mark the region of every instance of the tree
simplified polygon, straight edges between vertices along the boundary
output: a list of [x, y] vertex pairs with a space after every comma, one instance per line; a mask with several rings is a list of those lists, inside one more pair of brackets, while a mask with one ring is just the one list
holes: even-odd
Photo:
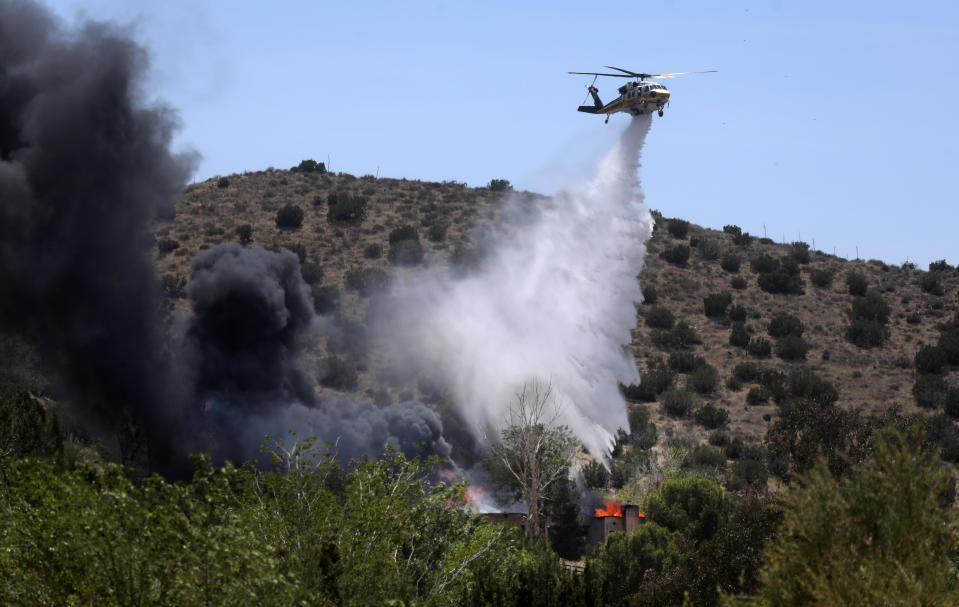
[[492, 445], [486, 457], [486, 467], [494, 484], [524, 501], [527, 509], [526, 534], [531, 538], [539, 537], [542, 530], [540, 515], [544, 506], [543, 502], [550, 485], [567, 476], [577, 449], [577, 443], [568, 427], [557, 424], [561, 411], [555, 404], [551, 385], [534, 380], [525, 384], [509, 408], [506, 428], [501, 431], [501, 442]]
[[888, 427], [880, 432], [871, 458], [853, 466], [844, 477], [833, 474], [821, 459], [794, 489], [788, 499], [780, 540], [769, 545], [760, 579], [762, 588], [752, 604], [785, 605], [945, 605], [959, 602], [959, 586], [956, 582], [955, 563], [959, 553], [956, 508], [943, 505], [943, 498], [954, 485], [949, 473], [923, 446], [922, 430], [917, 426], [904, 434]]

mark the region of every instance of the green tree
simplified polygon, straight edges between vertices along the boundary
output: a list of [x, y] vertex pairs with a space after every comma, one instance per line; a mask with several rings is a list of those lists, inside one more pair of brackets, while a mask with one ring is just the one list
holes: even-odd
[[725, 521], [729, 513], [729, 501], [725, 493], [716, 481], [703, 477], [692, 477], [681, 479], [668, 480], [646, 498], [645, 509], [648, 519], [697, 542], [707, 539], [713, 535]]

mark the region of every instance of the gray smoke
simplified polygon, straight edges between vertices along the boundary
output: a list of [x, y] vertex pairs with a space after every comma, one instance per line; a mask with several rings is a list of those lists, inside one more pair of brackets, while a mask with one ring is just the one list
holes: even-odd
[[116, 27], [98, 22], [67, 28], [36, 4], [23, 0], [0, 0], [0, 286], [0, 332], [20, 334], [33, 344], [62, 385], [62, 403], [82, 426], [116, 438], [126, 461], [175, 475], [188, 471], [187, 454], [211, 449], [221, 458], [244, 459], [255, 455], [265, 432], [282, 435], [291, 429], [336, 443], [343, 456], [380, 453], [387, 442], [408, 451], [421, 442], [429, 452], [449, 454], [437, 415], [418, 402], [384, 408], [320, 398], [306, 347], [317, 337], [312, 301], [294, 254], [241, 249], [237, 244], [216, 247], [196, 257], [188, 291], [195, 312], [171, 330], [160, 321], [161, 300], [151, 260], [153, 219], [172, 216], [174, 201], [191, 171], [193, 156], [172, 154], [169, 148], [177, 122], [171, 108], [145, 100], [142, 89], [147, 65], [146, 52]]

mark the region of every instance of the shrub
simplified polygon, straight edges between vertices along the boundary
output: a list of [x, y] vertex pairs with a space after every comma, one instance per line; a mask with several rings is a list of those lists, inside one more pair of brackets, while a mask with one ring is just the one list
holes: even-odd
[[730, 376], [725, 383], [725, 387], [729, 390], [734, 392], [738, 392], [742, 389], [744, 384], [738, 377], [734, 376]]
[[245, 246], [252, 242], [252, 238], [253, 228], [251, 224], [243, 224], [236, 227], [235, 232], [239, 243]]
[[799, 272], [798, 265], [788, 257], [780, 261], [777, 271], [760, 273], [757, 280], [758, 286], [764, 291], [774, 294], [792, 294], [799, 295], [804, 293], [804, 282]]
[[667, 221], [667, 230], [671, 236], [678, 239], [682, 239], [686, 237], [689, 231], [690, 223], [685, 220], [674, 218]]
[[366, 217], [367, 203], [366, 198], [359, 196], [352, 196], [348, 194], [336, 192], [329, 192], [327, 199], [328, 206], [327, 217], [329, 223], [346, 223], [353, 224], [361, 222]]
[[864, 274], [858, 271], [852, 270], [847, 273], [846, 278], [846, 282], [849, 294], [855, 296], [865, 296], [868, 288], [868, 282]]
[[779, 261], [768, 254], [762, 254], [752, 259], [750, 263], [752, 270], [757, 273], [771, 273], [779, 270]]
[[725, 454], [728, 459], [737, 460], [745, 454], [746, 450], [746, 446], [744, 442], [741, 438], [737, 437], [728, 442], [723, 449]]
[[697, 409], [693, 417], [697, 423], [708, 429], [715, 429], [724, 426], [727, 422], [729, 417], [729, 413], [727, 409], [720, 407], [716, 407], [708, 403]]
[[[700, 444], [695, 447], [687, 454], [686, 461], [687, 466], [698, 468], [724, 468], [726, 464], [726, 457], [722, 450], [706, 444]], [[697, 422], [698, 420], [699, 411], [697, 411]]]
[[769, 389], [772, 397], [775, 402], [780, 403], [785, 400], [789, 393], [788, 384], [788, 378], [784, 373], [770, 369], [763, 369], [760, 373], [758, 379], [759, 384]]
[[673, 328], [675, 321], [675, 317], [669, 309], [661, 306], [654, 306], [645, 314], [645, 324], [650, 327], [667, 330]]
[[809, 263], [810, 259], [809, 244], [804, 242], [793, 242], [790, 246], [789, 256], [795, 263], [800, 265]]
[[854, 298], [852, 306], [851, 314], [853, 318], [867, 320], [873, 320], [885, 325], [888, 321], [891, 312], [890, 307], [878, 292], [874, 291], [870, 291], [866, 296]]
[[708, 435], [708, 443], [713, 446], [720, 447], [724, 447], [730, 443], [730, 435], [723, 429], [716, 429]]
[[222, 177], [218, 179], [217, 183], [217, 187], [222, 189], [225, 188], [229, 187], [230, 183], [229, 179], [225, 177]]
[[609, 483], [609, 473], [606, 468], [598, 461], [592, 460], [582, 467], [583, 477], [587, 487], [597, 489], [605, 489]]
[[509, 181], [505, 179], [491, 179], [487, 186], [488, 190], [492, 192], [508, 192], [513, 190], [513, 187]]
[[948, 363], [954, 365], [959, 364], [959, 327], [952, 327], [941, 332], [937, 345], [943, 352]]
[[877, 321], [860, 319], [854, 319], [846, 330], [846, 338], [851, 342], [861, 348], [880, 347], [888, 336], [888, 329]]
[[701, 357], [695, 355], [687, 351], [678, 351], [670, 354], [668, 361], [669, 368], [674, 371], [680, 373], [688, 373], [692, 371], [696, 368], [706, 364], [705, 360]]
[[640, 385], [621, 386], [624, 397], [632, 402], [651, 402], [656, 400], [657, 395], [669, 389], [673, 384], [675, 377], [674, 373], [665, 365], [661, 363], [651, 364], [645, 373], [641, 377]]
[[747, 232], [740, 233], [742, 234], [732, 236], [734, 244], [744, 247], [748, 247], [752, 243], [753, 237]]
[[776, 338], [780, 338], [792, 335], [801, 337], [804, 331], [804, 327], [802, 321], [796, 316], [786, 313], [777, 313], [770, 321], [767, 331], [770, 336]]
[[651, 421], [648, 409], [643, 405], [638, 405], [631, 408], [628, 415], [630, 430], [629, 441], [636, 449], [646, 450], [652, 448], [656, 443], [658, 435], [656, 425]]
[[924, 346], [917, 351], [914, 357], [914, 364], [918, 373], [923, 374], [939, 374], [943, 373], [947, 364], [947, 360], [945, 352], [939, 346]]
[[704, 297], [704, 311], [707, 317], [714, 318], [721, 317], [725, 315], [727, 309], [731, 303], [732, 297], [729, 292], [724, 291], [722, 292], [710, 294]]
[[393, 229], [390, 233], [389, 237], [390, 249], [387, 257], [393, 264], [409, 266], [418, 264], [422, 259], [424, 255], [424, 250], [420, 242], [415, 226], [407, 225]]
[[745, 278], [739, 276], [735, 276], [730, 280], [730, 285], [733, 289], [742, 290], [747, 288], [748, 284]]
[[[3, 464], [5, 480], [12, 459], [27, 457], [51, 458], [59, 469], [64, 463], [64, 436], [59, 419], [55, 413], [46, 407], [23, 387], [14, 386], [10, 394], [0, 394], [0, 445], [2, 449], [0, 460]], [[12, 503], [6, 502], [5, 516], [10, 516]], [[12, 488], [4, 482], [5, 490]]]
[[687, 389], [691, 389], [700, 394], [708, 394], [714, 392], [719, 383], [719, 375], [717, 370], [713, 366], [706, 364], [697, 367], [689, 373], [686, 383]]
[[912, 312], [906, 315], [905, 319], [907, 323], [913, 325], [920, 324], [922, 321], [922, 315], [918, 312]]
[[354, 389], [358, 383], [358, 377], [356, 367], [351, 363], [337, 356], [333, 355], [325, 358], [320, 367], [320, 372], [319, 383], [325, 387], [343, 391]]
[[772, 351], [772, 347], [769, 341], [760, 337], [753, 337], [749, 342], [747, 346], [747, 351], [750, 355], [758, 357], [768, 357]]
[[927, 374], [917, 376], [912, 391], [915, 401], [919, 407], [933, 409], [937, 409], [945, 405], [949, 392], [949, 387], [944, 378], [940, 375]]
[[665, 350], [684, 349], [690, 349], [693, 345], [701, 343], [701, 340], [694, 329], [684, 321], [679, 321], [670, 331], [658, 330], [653, 333], [652, 338], [653, 342], [659, 347]]
[[728, 309], [727, 317], [730, 321], [735, 322], [744, 322], [746, 319], [748, 314], [746, 308], [739, 304], [735, 304]]
[[731, 273], [737, 273], [740, 269], [742, 260], [739, 255], [732, 251], [727, 251], [722, 257], [720, 261], [721, 268], [725, 271]]
[[716, 481], [701, 476], [682, 479], [667, 480], [648, 496], [643, 507], [648, 519], [670, 530], [679, 532], [696, 542], [703, 541], [711, 537], [727, 518], [729, 510], [729, 499]]
[[944, 295], [944, 290], [940, 281], [940, 273], [936, 272], [930, 272], [921, 276], [919, 284], [922, 291], [928, 293], [938, 296]]
[[654, 286], [650, 285], [642, 289], [643, 300], [643, 304], [648, 305], [655, 305], [658, 300], [658, 294]]
[[289, 203], [278, 210], [276, 214], [275, 221], [278, 228], [285, 229], [296, 229], [301, 227], [304, 219], [304, 212], [299, 206]]
[[809, 274], [810, 276], [810, 280], [815, 287], [822, 288], [829, 288], [832, 284], [834, 275], [832, 271], [823, 269], [812, 269]]
[[317, 172], [322, 174], [326, 172], [325, 163], [319, 162], [319, 163], [312, 159], [303, 159], [296, 168], [296, 171], [308, 173]]
[[365, 247], [363, 252], [364, 258], [369, 259], [379, 259], [382, 255], [382, 246], [378, 243], [371, 243]]
[[309, 285], [313, 285], [321, 282], [323, 278], [323, 270], [321, 266], [314, 262], [307, 262], [300, 266], [301, 275], [304, 281]]
[[180, 247], [180, 243], [176, 240], [167, 238], [168, 239], [164, 239], [158, 240], [156, 244], [157, 248], [160, 253], [168, 253]]
[[761, 371], [761, 367], [754, 362], [744, 361], [736, 365], [733, 370], [734, 376], [745, 382], [753, 382], [759, 378]]
[[947, 263], [945, 259], [936, 261], [929, 263], [929, 272], [943, 272], [951, 270], [951, 266]]
[[741, 227], [734, 225], [725, 225], [723, 228], [723, 232], [730, 235], [734, 237], [740, 236], [742, 233]]
[[791, 372], [788, 379], [788, 387], [790, 394], [797, 398], [804, 399], [816, 399], [823, 398], [835, 401], [838, 397], [838, 393], [832, 383], [822, 378], [813, 371], [803, 369]]
[[808, 343], [801, 337], [794, 335], [788, 335], [777, 341], [776, 348], [776, 355], [783, 359], [791, 361], [800, 360], [805, 360], [809, 347]]
[[386, 272], [382, 269], [369, 267], [361, 267], [351, 269], [346, 273], [345, 280], [347, 288], [359, 292], [361, 296], [367, 297], [388, 287], [390, 280]]
[[685, 389], [672, 389], [663, 393], [660, 397], [660, 404], [667, 415], [677, 418], [686, 417], [693, 409], [695, 402], [693, 395]]
[[747, 392], [746, 399], [747, 404], [753, 406], [759, 406], [768, 403], [771, 393], [769, 389], [764, 386], [754, 386]]
[[311, 290], [314, 304], [314, 309], [317, 314], [328, 314], [337, 310], [339, 305], [340, 292], [337, 287], [330, 285], [327, 286], [313, 285]]
[[670, 263], [681, 266], [685, 266], [689, 258], [690, 252], [690, 248], [686, 245], [679, 244], [672, 247], [667, 248], [661, 253], [661, 257]]
[[767, 483], [769, 474], [766, 467], [761, 459], [747, 458], [744, 457], [733, 462], [731, 469], [731, 475], [734, 480], [727, 485], [733, 490], [748, 487], [764, 487]]
[[438, 223], [434, 223], [427, 229], [427, 237], [431, 242], [435, 242], [437, 243], [442, 242], [446, 239], [447, 229], [446, 225]]
[[721, 248], [717, 240], [713, 238], [701, 238], [697, 245], [697, 250], [701, 258], [708, 260], [714, 260], [718, 258], [721, 251]]

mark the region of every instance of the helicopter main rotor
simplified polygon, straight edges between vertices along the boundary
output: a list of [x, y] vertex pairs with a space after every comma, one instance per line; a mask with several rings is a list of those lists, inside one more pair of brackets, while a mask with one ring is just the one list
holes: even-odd
[[624, 73], [608, 73], [586, 72], [567, 72], [571, 74], [589, 75], [600, 76], [616, 77], [633, 78], [637, 78], [641, 80], [650, 79], [663, 79], [674, 78], [681, 75], [708, 73], [715, 72], [718, 70], [712, 70], [693, 72], [684, 72], [656, 74], [638, 73], [612, 66], [603, 66], [609, 69], [616, 70]]

